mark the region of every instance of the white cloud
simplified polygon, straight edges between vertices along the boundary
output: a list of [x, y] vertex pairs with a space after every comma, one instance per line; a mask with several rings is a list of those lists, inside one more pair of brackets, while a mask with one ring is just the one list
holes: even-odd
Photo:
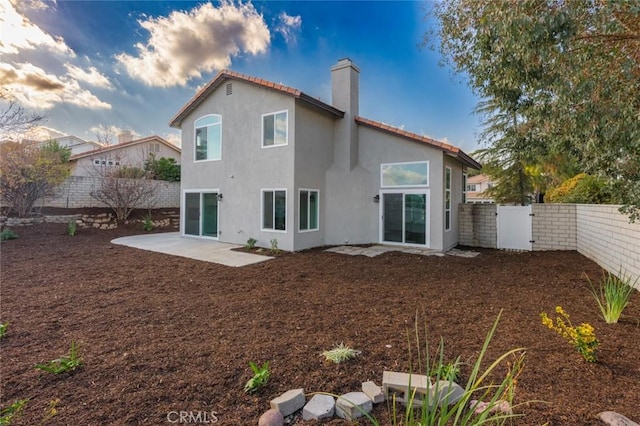
[[163, 138], [172, 144], [178, 147], [181, 147], [181, 135], [176, 133], [167, 133], [161, 137], [163, 137]]
[[287, 43], [295, 42], [295, 38], [296, 33], [300, 30], [302, 22], [301, 16], [290, 16], [285, 12], [281, 12], [278, 17], [279, 21], [276, 26], [275, 31], [281, 33]]
[[29, 108], [49, 110], [59, 103], [66, 103], [93, 109], [111, 109], [111, 105], [102, 101], [86, 89], [81, 88], [77, 81], [66, 76], [61, 77], [48, 73], [41, 68], [29, 63], [8, 64], [0, 62], [0, 85], [8, 89], [19, 103]]
[[28, 130], [24, 136], [26, 139], [39, 140], [49, 140], [62, 137], [67, 135], [66, 133], [51, 127], [43, 126], [37, 126]]
[[[39, 48], [45, 48], [56, 53], [71, 57], [75, 57], [75, 53], [66, 44], [62, 38], [58, 37], [52, 37], [17, 11], [15, 6], [8, 0], [0, 0], [0, 25], [2, 28], [2, 36], [0, 39], [0, 56], [3, 54], [18, 54], [22, 50], [33, 50]], [[40, 4], [42, 2], [30, 2], [34, 5]]]
[[68, 63], [64, 65], [67, 70], [68, 75], [72, 78], [80, 81], [85, 82], [93, 86], [110, 90], [114, 90], [112, 85], [108, 78], [101, 73], [94, 67], [90, 67], [88, 72], [78, 67]]
[[189, 79], [201, 77], [203, 72], [210, 72], [228, 67], [232, 57], [245, 53], [256, 55], [266, 52], [270, 43], [270, 32], [263, 18], [251, 4], [224, 2], [217, 7], [208, 2], [188, 12], [173, 11], [168, 17], [149, 18], [138, 23], [151, 34], [146, 44], [137, 43], [138, 56], [134, 56], [124, 53], [117, 55], [116, 59], [120, 62], [131, 76], [150, 86], [168, 87], [178, 85], [185, 85]]

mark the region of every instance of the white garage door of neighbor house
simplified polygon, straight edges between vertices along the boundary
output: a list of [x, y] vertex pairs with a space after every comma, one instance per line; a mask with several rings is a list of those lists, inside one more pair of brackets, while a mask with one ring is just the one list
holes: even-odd
[[497, 206], [497, 241], [498, 249], [527, 250], [532, 251], [532, 210], [531, 205], [527, 206]]

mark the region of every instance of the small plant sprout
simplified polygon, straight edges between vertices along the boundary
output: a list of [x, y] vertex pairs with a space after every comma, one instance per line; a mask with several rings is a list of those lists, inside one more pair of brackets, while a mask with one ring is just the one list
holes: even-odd
[[619, 277], [608, 272], [604, 273], [598, 290], [585, 273], [585, 276], [590, 285], [592, 294], [597, 303], [603, 318], [608, 324], [617, 323], [623, 311], [627, 305], [634, 291], [634, 287], [638, 279], [632, 282], [630, 277], [620, 271]]
[[460, 357], [457, 357], [454, 361], [446, 363], [434, 363], [431, 370], [430, 376], [438, 380], [440, 380], [452, 382], [456, 382], [460, 377], [460, 366], [461, 364]]
[[253, 393], [266, 384], [270, 378], [269, 363], [268, 361], [263, 364], [262, 367], [258, 367], [255, 363], [250, 361], [249, 365], [251, 369], [254, 374], [252, 378], [248, 380], [244, 387], [244, 391], [247, 393]]
[[280, 253], [280, 250], [278, 246], [278, 240], [276, 239], [271, 239], [270, 242], [271, 246], [270, 251], [272, 254], [276, 254]]
[[253, 249], [255, 246], [257, 242], [257, 240], [253, 238], [249, 238], [246, 243], [245, 247], [249, 249]]
[[8, 228], [6, 228], [0, 232], [0, 241], [12, 240], [18, 238], [18, 235], [12, 230]]
[[67, 231], [69, 236], [75, 236], [76, 234], [77, 229], [77, 225], [75, 220], [70, 220], [67, 224]]
[[147, 232], [152, 231], [154, 228], [154, 224], [152, 220], [151, 215], [146, 215], [143, 222], [143, 230]]
[[4, 337], [6, 334], [9, 323], [7, 322], [5, 323], [0, 323], [0, 339]]
[[54, 374], [60, 374], [73, 371], [77, 368], [82, 365], [82, 361], [79, 356], [77, 346], [73, 341], [68, 356], [64, 356], [47, 362], [43, 364], [37, 364], [35, 368]]
[[355, 350], [341, 342], [338, 346], [337, 344], [333, 349], [323, 352], [321, 356], [324, 356], [327, 361], [331, 361], [336, 364], [344, 362], [354, 358], [361, 353], [361, 351]]
[[25, 405], [28, 401], [28, 399], [23, 399], [21, 400], [17, 400], [13, 403], [7, 407], [0, 409], [0, 425], [9, 425], [13, 420], [17, 419], [21, 415]]

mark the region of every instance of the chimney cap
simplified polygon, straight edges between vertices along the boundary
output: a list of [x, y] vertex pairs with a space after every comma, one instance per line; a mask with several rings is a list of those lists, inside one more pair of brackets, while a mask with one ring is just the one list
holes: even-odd
[[331, 71], [335, 71], [344, 68], [349, 67], [353, 68], [356, 72], [360, 73], [360, 70], [350, 58], [346, 57], [345, 58], [339, 59], [337, 63], [331, 68]]

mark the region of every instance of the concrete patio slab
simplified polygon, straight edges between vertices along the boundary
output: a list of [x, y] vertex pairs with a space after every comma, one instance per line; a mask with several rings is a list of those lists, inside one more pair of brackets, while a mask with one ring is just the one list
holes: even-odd
[[169, 233], [161, 233], [131, 236], [118, 238], [111, 241], [114, 244], [145, 250], [220, 264], [232, 267], [239, 267], [262, 262], [272, 259], [272, 257], [234, 251], [231, 249], [242, 247], [238, 245], [223, 243], [217, 241], [185, 237], [181, 237], [178, 232], [173, 232]]

